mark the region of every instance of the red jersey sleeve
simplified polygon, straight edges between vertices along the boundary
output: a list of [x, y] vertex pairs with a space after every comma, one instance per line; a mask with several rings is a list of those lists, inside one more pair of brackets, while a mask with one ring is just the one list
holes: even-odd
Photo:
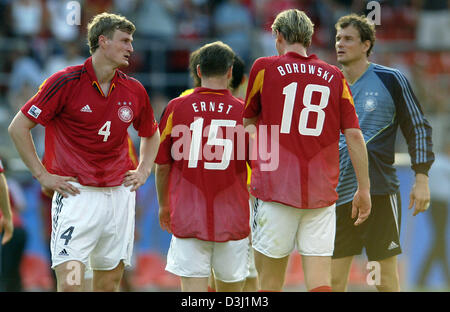
[[79, 70], [72, 68], [66, 68], [66, 69], [55, 73], [43, 82], [34, 96], [30, 99], [27, 102], [21, 109], [22, 113], [34, 122], [38, 123], [45, 126], [62, 110], [64, 103], [64, 95], [65, 97], [64, 87], [67, 86], [69, 81], [79, 76], [81, 72], [81, 67]]
[[4, 172], [4, 168], [1, 160], [0, 158], [0, 173]]
[[140, 112], [137, 117], [133, 122], [133, 127], [137, 130], [140, 137], [151, 137], [155, 133], [158, 128], [158, 124], [155, 119], [153, 110], [147, 93], [145, 89], [140, 82], [136, 81], [139, 87], [140, 93], [140, 101], [142, 104]]
[[244, 118], [252, 118], [256, 116], [260, 113], [261, 109], [261, 102], [260, 102], [262, 90], [264, 79], [265, 70], [261, 63], [263, 63], [262, 59], [257, 59], [253, 65], [250, 72], [245, 101], [244, 113], [243, 114]]
[[341, 93], [340, 103], [341, 111], [341, 115], [340, 125], [342, 134], [344, 130], [350, 128], [355, 128], [360, 129], [358, 118], [356, 114], [354, 102], [351, 92], [347, 82], [342, 73], [339, 70], [340, 75], [342, 92]]
[[157, 156], [155, 160], [156, 164], [168, 164], [174, 162], [171, 155], [172, 139], [171, 135], [173, 123], [173, 106], [170, 101], [163, 114], [159, 125], [160, 135], [160, 144]]

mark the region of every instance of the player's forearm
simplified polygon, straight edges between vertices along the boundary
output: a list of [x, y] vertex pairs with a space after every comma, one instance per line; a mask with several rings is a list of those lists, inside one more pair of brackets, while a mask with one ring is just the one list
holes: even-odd
[[138, 171], [141, 171], [148, 177], [150, 174], [158, 151], [160, 138], [159, 130], [157, 130], [152, 137], [142, 137], [140, 144], [140, 158], [139, 156], [140, 161], [137, 168]]
[[256, 126], [256, 125], [259, 115], [251, 118], [243, 118], [243, 123], [245, 129], [248, 126], [252, 126], [250, 125]]
[[165, 164], [161, 165], [156, 165], [155, 181], [157, 192], [158, 202], [161, 210], [162, 207], [163, 208], [168, 207], [169, 202], [168, 201], [169, 178], [171, 168], [171, 164]]
[[348, 129], [344, 131], [350, 158], [352, 162], [358, 183], [358, 188], [361, 190], [370, 190], [370, 184], [368, 166], [368, 158], [367, 151], [364, 139], [362, 133], [359, 129]]
[[6, 219], [10, 219], [12, 218], [12, 214], [10, 205], [8, 188], [7, 184], [6, 179], [3, 173], [0, 173], [0, 208], [3, 215]]
[[37, 154], [33, 139], [30, 131], [36, 124], [31, 121], [26, 117], [19, 111], [11, 123], [8, 129], [9, 134], [21, 158], [25, 164], [29, 169], [34, 177], [39, 178], [43, 174], [47, 172], [45, 168], [39, 158]]

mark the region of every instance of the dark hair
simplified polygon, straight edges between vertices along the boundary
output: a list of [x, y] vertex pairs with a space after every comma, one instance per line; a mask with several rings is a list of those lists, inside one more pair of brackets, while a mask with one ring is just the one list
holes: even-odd
[[98, 41], [100, 35], [103, 35], [111, 39], [113, 35], [115, 30], [120, 30], [128, 33], [133, 34], [135, 30], [134, 24], [124, 17], [120, 15], [108, 13], [104, 12], [93, 17], [93, 18], [89, 23], [87, 27], [88, 33], [88, 44], [91, 55], [95, 52], [99, 46]]
[[197, 49], [190, 54], [189, 62], [189, 66], [190, 76], [192, 77], [193, 81], [194, 87], [198, 87], [201, 86], [201, 80], [199, 76], [197, 74], [197, 66], [199, 63], [198, 59], [198, 55], [199, 49]]
[[235, 55], [232, 49], [227, 45], [220, 41], [218, 41], [202, 46], [198, 51], [198, 56], [196, 56], [198, 61], [202, 75], [206, 77], [211, 77], [225, 75], [229, 69], [233, 64], [234, 57]]
[[364, 15], [359, 16], [355, 14], [351, 14], [342, 17], [338, 20], [335, 26], [336, 30], [347, 28], [348, 26], [352, 26], [359, 32], [361, 42], [370, 41], [370, 46], [367, 52], [367, 56], [369, 56], [371, 52], [374, 45], [376, 39], [375, 34], [375, 25], [368, 20]]
[[242, 59], [237, 55], [235, 55], [233, 64], [232, 77], [232, 78], [230, 82], [230, 88], [233, 90], [237, 89], [240, 85], [244, 76], [245, 69], [245, 65]]

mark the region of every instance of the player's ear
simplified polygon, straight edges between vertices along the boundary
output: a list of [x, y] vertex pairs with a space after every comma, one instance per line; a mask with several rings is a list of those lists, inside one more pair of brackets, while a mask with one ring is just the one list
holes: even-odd
[[232, 78], [232, 74], [233, 66], [231, 66], [227, 72], [227, 78], [228, 80]]
[[282, 43], [283, 39], [284, 41], [284, 35], [283, 37], [282, 33], [277, 30], [275, 33], [276, 40], [278, 43]]
[[241, 85], [245, 83], [247, 79], [248, 78], [246, 74], [244, 74], [239, 85]]
[[366, 55], [367, 53], [367, 52], [370, 48], [371, 44], [370, 40], [367, 40], [363, 42], [363, 50]]
[[196, 68], [197, 74], [197, 75], [201, 80], [202, 76], [200, 67], [199, 63]]
[[103, 47], [106, 43], [108, 39], [105, 35], [100, 35], [98, 38], [98, 45], [99, 47]]

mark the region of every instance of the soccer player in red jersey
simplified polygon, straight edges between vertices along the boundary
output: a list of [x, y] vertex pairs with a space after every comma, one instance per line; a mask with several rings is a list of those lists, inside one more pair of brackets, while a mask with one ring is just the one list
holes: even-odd
[[[232, 77], [229, 83], [228, 89], [231, 91], [232, 95], [242, 100], [245, 96], [245, 92], [248, 78], [245, 72], [245, 65], [242, 59], [237, 55], [235, 55], [233, 63], [232, 73]], [[249, 275], [248, 275], [243, 288], [243, 292], [252, 292], [257, 291], [258, 287], [257, 278], [257, 273], [254, 262], [253, 250], [250, 245], [249, 254]], [[197, 58], [199, 48], [190, 54], [189, 67], [190, 74], [193, 80], [194, 87], [201, 87], [201, 81], [197, 74], [197, 67], [198, 63]], [[213, 273], [211, 273], [208, 284], [208, 291], [215, 292], [215, 279]], [[183, 91], [180, 95], [180, 97], [193, 93], [194, 88]], [[247, 184], [249, 187], [251, 172], [249, 166], [247, 165]], [[253, 205], [253, 201], [250, 197], [249, 203], [251, 208]], [[250, 224], [252, 223], [252, 219], [250, 217]], [[252, 216], [251, 211], [249, 216]]]
[[180, 276], [182, 291], [208, 291], [208, 278], [212, 268], [215, 274], [217, 291], [240, 291], [248, 274], [248, 236], [250, 232], [246, 162], [246, 153], [239, 155], [238, 141], [235, 133], [228, 135], [240, 126], [244, 134], [242, 123], [243, 102], [232, 96], [227, 87], [232, 74], [232, 68], [234, 53], [230, 47], [220, 42], [216, 42], [203, 46], [198, 52], [198, 60], [197, 73], [201, 80], [201, 87], [197, 87], [192, 94], [176, 98], [170, 101], [160, 122], [161, 142], [156, 162], [156, 182], [158, 194], [160, 226], [173, 235], [167, 258], [166, 270]]
[[21, 276], [21, 266], [24, 252], [27, 241], [27, 232], [24, 227], [23, 221], [19, 212], [24, 208], [25, 203], [22, 191], [17, 182], [12, 179], [11, 181], [6, 177], [7, 167], [6, 162], [2, 162], [0, 157], [0, 237], [1, 241], [0, 246], [0, 292], [18, 292], [23, 291], [23, 280]]
[[[78, 291], [84, 288], [83, 274], [86, 266], [94, 270], [93, 291], [117, 291], [125, 265], [129, 265], [134, 241], [134, 222], [135, 190], [144, 184], [151, 171], [159, 144], [159, 131], [147, 93], [141, 83], [117, 69], [129, 65], [129, 58], [133, 50], [132, 43], [135, 26], [125, 18], [114, 14], [103, 13], [94, 17], [88, 26], [88, 39], [91, 55], [82, 65], [68, 67], [54, 74], [43, 83], [36, 95], [27, 102], [9, 125], [9, 132], [22, 159], [43, 188], [55, 191], [52, 204], [52, 236], [51, 241], [52, 265], [57, 275], [57, 290], [62, 291]], [[129, 153], [127, 129], [132, 123], [141, 138], [139, 165], [134, 169]], [[45, 154], [42, 162], [38, 159], [30, 131], [38, 122], [46, 127], [45, 140]]]
[[[4, 174], [4, 169], [0, 158], [0, 228], [1, 240], [0, 244], [3, 245], [10, 241], [12, 237], [14, 229], [13, 222], [13, 217], [10, 202], [8, 187], [5, 175]], [[0, 250], [1, 252], [1, 245]]]
[[251, 69], [244, 110], [244, 126], [256, 125], [258, 151], [262, 141], [269, 142], [271, 155], [278, 155], [279, 159], [268, 163], [267, 155], [259, 151], [257, 155], [251, 154], [252, 164], [251, 192], [256, 198], [252, 236], [252, 243], [255, 250], [255, 259], [261, 291], [282, 291], [286, 269], [290, 253], [296, 248], [302, 257], [306, 286], [309, 291], [331, 291], [331, 258], [334, 246], [336, 189], [339, 173], [339, 153], [338, 146], [340, 131], [345, 134], [358, 179], [359, 189], [355, 195], [353, 215], [359, 215], [356, 224], [363, 222], [370, 213], [370, 201], [367, 153], [356, 115], [352, 97], [347, 84], [339, 69], [320, 60], [313, 54], [308, 56], [306, 50], [310, 45], [313, 32], [313, 24], [304, 12], [294, 9], [279, 13], [272, 26], [279, 56], [257, 58]]

